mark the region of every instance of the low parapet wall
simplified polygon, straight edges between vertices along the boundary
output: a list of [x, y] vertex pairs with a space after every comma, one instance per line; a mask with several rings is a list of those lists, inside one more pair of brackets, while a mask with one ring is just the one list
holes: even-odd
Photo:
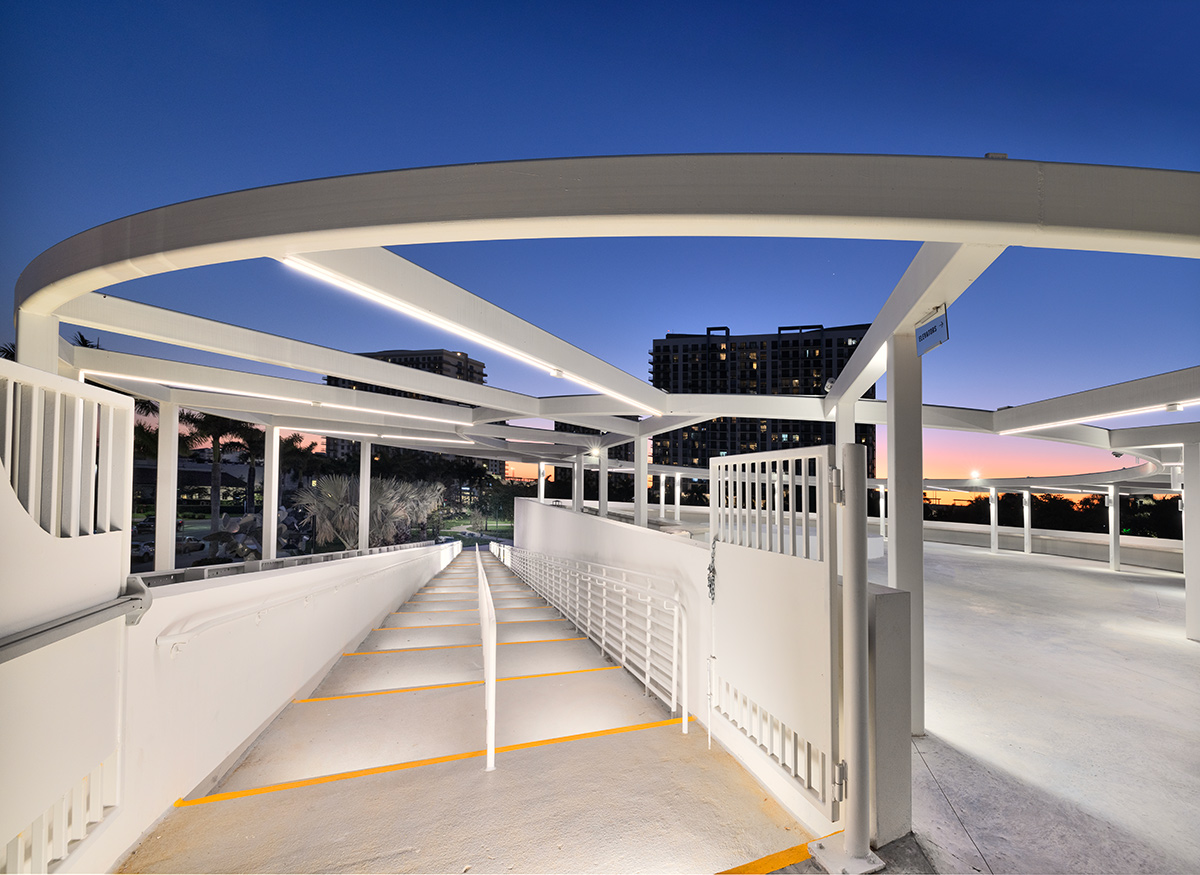
[[313, 687], [340, 654], [363, 638], [380, 618], [451, 561], [457, 545], [449, 544], [155, 588], [152, 606], [138, 625], [128, 627], [121, 758], [122, 782], [117, 810], [64, 861], [59, 871], [95, 872], [112, 870], [121, 858], [181, 797], [211, 789], [265, 726], [297, 695]]
[[[1107, 562], [1109, 553], [1108, 535], [1103, 533], [1090, 533], [1040, 529], [1032, 529], [1032, 551], [1036, 553]], [[1121, 535], [1120, 557], [1122, 565], [1150, 568], [1183, 573], [1182, 541]], [[990, 531], [987, 525], [933, 521], [924, 521], [924, 539], [928, 541], [976, 546], [986, 549], [990, 547]], [[1023, 529], [1001, 526], [999, 530], [999, 546], [1001, 550], [1023, 552]], [[872, 532], [878, 532], [878, 521], [873, 519], [870, 523]]]

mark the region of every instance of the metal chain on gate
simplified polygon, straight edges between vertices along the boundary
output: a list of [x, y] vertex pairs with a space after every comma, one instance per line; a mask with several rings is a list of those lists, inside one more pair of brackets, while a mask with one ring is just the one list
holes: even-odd
[[716, 574], [715, 557], [715, 549], [718, 541], [718, 537], [714, 536], [712, 540], [712, 545], [710, 555], [710, 563], [707, 571], [708, 591], [710, 602], [715, 603]]

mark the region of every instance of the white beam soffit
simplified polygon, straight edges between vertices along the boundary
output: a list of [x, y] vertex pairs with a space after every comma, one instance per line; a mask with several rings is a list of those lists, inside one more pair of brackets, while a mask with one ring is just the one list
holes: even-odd
[[842, 398], [859, 399], [886, 371], [888, 342], [893, 334], [906, 332], [939, 307], [948, 307], [993, 263], [1006, 248], [1002, 245], [958, 244], [925, 242], [921, 247], [838, 377], [824, 401], [824, 414], [830, 416]]
[[1163, 465], [1151, 459], [1136, 467], [1073, 475], [1012, 478], [952, 480], [944, 479], [925, 479], [926, 488], [971, 491], [995, 488], [1007, 491], [1019, 491], [1025, 489], [1045, 490], [1050, 489], [1086, 492], [1113, 484], [1155, 476], [1161, 472]]
[[153, 384], [243, 398], [241, 409], [249, 411], [262, 400], [291, 403], [297, 412], [319, 408], [326, 410], [331, 420], [344, 413], [372, 415], [380, 422], [390, 422], [412, 428], [431, 427], [442, 429], [469, 426], [471, 422], [470, 409], [449, 405], [346, 389], [299, 381], [90, 348], [73, 347], [69, 361], [75, 369], [94, 375], [113, 377], [127, 382]]
[[619, 412], [659, 414], [667, 394], [495, 305], [383, 248], [359, 249], [298, 254], [284, 258], [282, 262], [357, 295], [453, 333], [468, 340], [604, 394], [623, 404]]
[[1061, 426], [1142, 413], [1166, 411], [1168, 404], [1180, 405], [1180, 409], [1200, 404], [1200, 367], [1193, 367], [999, 410], [995, 413], [995, 428], [999, 434], [1022, 434]]
[[48, 316], [72, 298], [118, 282], [179, 269], [246, 259], [365, 247], [470, 240], [635, 236], [714, 236], [803, 237], [936, 241], [1200, 257], [1200, 174], [1180, 171], [989, 159], [851, 155], [739, 154], [731, 155], [670, 155], [553, 159], [400, 170], [291, 183], [212, 196], [143, 212], [82, 232], [39, 255], [18, 278], [15, 307]]
[[85, 327], [322, 375], [331, 375], [351, 380], [503, 411], [497, 418], [514, 418], [540, 415], [539, 401], [535, 397], [390, 363], [305, 342], [102, 294], [88, 294], [64, 305], [58, 314], [63, 321]]

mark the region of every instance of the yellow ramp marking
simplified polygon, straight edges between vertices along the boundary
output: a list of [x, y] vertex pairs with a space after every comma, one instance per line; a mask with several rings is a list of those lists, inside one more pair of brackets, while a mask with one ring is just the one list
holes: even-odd
[[[293, 704], [318, 702], [365, 697], [451, 688], [465, 686], [475, 686], [482, 685], [484, 680], [447, 683], [443, 684], [381, 690], [341, 695], [293, 700]], [[538, 674], [497, 678], [497, 682], [544, 678], [582, 673], [613, 670], [621, 667], [616, 665], [593, 668]]]
[[[767, 875], [787, 866], [797, 864], [810, 858], [811, 854], [808, 849], [808, 842], [721, 872], [716, 875]], [[814, 839], [811, 841], [820, 841], [838, 835], [843, 831], [839, 831], [819, 839]]]
[[[454, 649], [468, 647], [482, 647], [482, 644], [463, 644], [459, 645], [448, 645], [407, 648], [400, 648], [370, 651], [344, 652], [343, 656], [351, 656], [411, 652], [442, 649]], [[498, 642], [496, 646], [507, 646], [517, 644], [552, 643], [563, 641], [574, 641], [589, 640], [585, 637], [577, 637], [576, 638], [550, 639], [530, 641], [506, 642]]]
[[[175, 807], [186, 807], [259, 795], [310, 786], [404, 770], [428, 765], [432, 765], [486, 756], [486, 749], [345, 772], [237, 791], [213, 794], [192, 800], [179, 799], [174, 803]], [[505, 746], [496, 748], [497, 754], [538, 747], [654, 728], [677, 725], [678, 718], [666, 720]], [[688, 718], [689, 722], [695, 720], [694, 716]]]

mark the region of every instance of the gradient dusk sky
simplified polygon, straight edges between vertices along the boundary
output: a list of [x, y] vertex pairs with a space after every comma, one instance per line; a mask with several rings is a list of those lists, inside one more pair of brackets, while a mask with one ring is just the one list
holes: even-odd
[[[1200, 2], [825, 3], [315, 2], [46, 2], [6, 2], [0, 10], [0, 104], [5, 122], [0, 165], [0, 285], [11, 291], [23, 267], [45, 248], [84, 229], [141, 210], [226, 191], [325, 176], [428, 165], [580, 155], [699, 152], [837, 152], [973, 156], [1005, 151], [1011, 158], [1200, 171]], [[870, 322], [918, 248], [918, 243], [820, 240], [627, 239], [496, 242], [405, 247], [397, 252], [643, 379], [652, 338], [726, 324], [736, 333], [767, 332], [782, 324]], [[1200, 261], [1010, 248], [950, 310], [951, 341], [925, 358], [925, 401], [992, 409], [1200, 364]], [[428, 346], [464, 349], [488, 363], [489, 383], [534, 394], [561, 394], [562, 382], [292, 274], [274, 262], [256, 261], [172, 274], [115, 287], [115, 294], [353, 351]], [[926, 432], [926, 474], [944, 477], [1056, 474], [1114, 467], [1110, 454], [1009, 438]], [[152, 352], [153, 346], [102, 336], [105, 347]], [[13, 325], [3, 320], [0, 343], [13, 339]]]

